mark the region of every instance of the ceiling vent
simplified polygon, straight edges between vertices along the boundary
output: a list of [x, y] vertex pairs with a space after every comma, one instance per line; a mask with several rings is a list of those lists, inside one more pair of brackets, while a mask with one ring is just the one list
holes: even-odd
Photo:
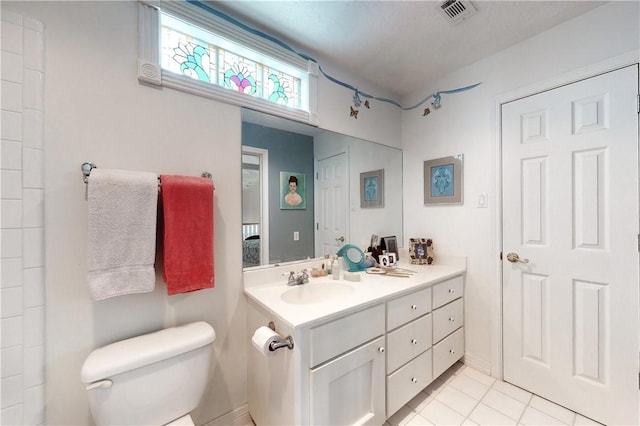
[[477, 11], [470, 1], [462, 0], [446, 0], [438, 3], [439, 10], [447, 19], [452, 24], [456, 24], [473, 16]]

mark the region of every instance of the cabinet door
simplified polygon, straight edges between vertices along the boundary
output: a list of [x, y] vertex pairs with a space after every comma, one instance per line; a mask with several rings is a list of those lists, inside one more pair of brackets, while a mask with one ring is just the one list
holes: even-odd
[[384, 336], [375, 340], [341, 356], [321, 366], [311, 370], [311, 425], [349, 425], [353, 424], [372, 425], [379, 425], [385, 422], [385, 369]]

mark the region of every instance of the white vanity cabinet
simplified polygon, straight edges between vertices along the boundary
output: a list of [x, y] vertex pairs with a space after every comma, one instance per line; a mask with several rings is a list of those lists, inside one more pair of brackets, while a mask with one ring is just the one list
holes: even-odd
[[387, 378], [386, 401], [387, 417], [389, 417], [410, 400], [432, 381], [432, 356], [431, 347], [432, 341], [431, 288], [425, 288], [392, 300], [386, 303], [387, 331], [387, 361], [386, 368]]
[[310, 375], [310, 423], [316, 425], [346, 425], [350, 424], [377, 425], [385, 422], [385, 397], [384, 386], [385, 372], [384, 305], [380, 304], [370, 308], [310, 329], [311, 364]]
[[459, 276], [433, 286], [433, 376], [435, 379], [464, 355], [463, 299], [463, 277]]

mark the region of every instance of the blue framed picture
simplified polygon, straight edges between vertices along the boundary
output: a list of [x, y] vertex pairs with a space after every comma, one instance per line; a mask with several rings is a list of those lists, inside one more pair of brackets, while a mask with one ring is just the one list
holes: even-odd
[[432, 160], [424, 161], [424, 205], [439, 204], [463, 204], [463, 168], [463, 154]]
[[360, 194], [361, 208], [371, 208], [384, 207], [384, 169], [375, 170], [375, 171], [360, 173]]

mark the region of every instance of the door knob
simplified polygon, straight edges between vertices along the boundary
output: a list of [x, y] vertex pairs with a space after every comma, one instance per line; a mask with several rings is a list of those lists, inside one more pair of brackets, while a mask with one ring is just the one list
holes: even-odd
[[507, 260], [512, 263], [529, 263], [529, 259], [520, 259], [518, 254], [513, 252], [511, 252], [507, 254]]
[[340, 242], [343, 243], [345, 242], [345, 240], [344, 236], [342, 236], [340, 237], [335, 239], [335, 240]]

